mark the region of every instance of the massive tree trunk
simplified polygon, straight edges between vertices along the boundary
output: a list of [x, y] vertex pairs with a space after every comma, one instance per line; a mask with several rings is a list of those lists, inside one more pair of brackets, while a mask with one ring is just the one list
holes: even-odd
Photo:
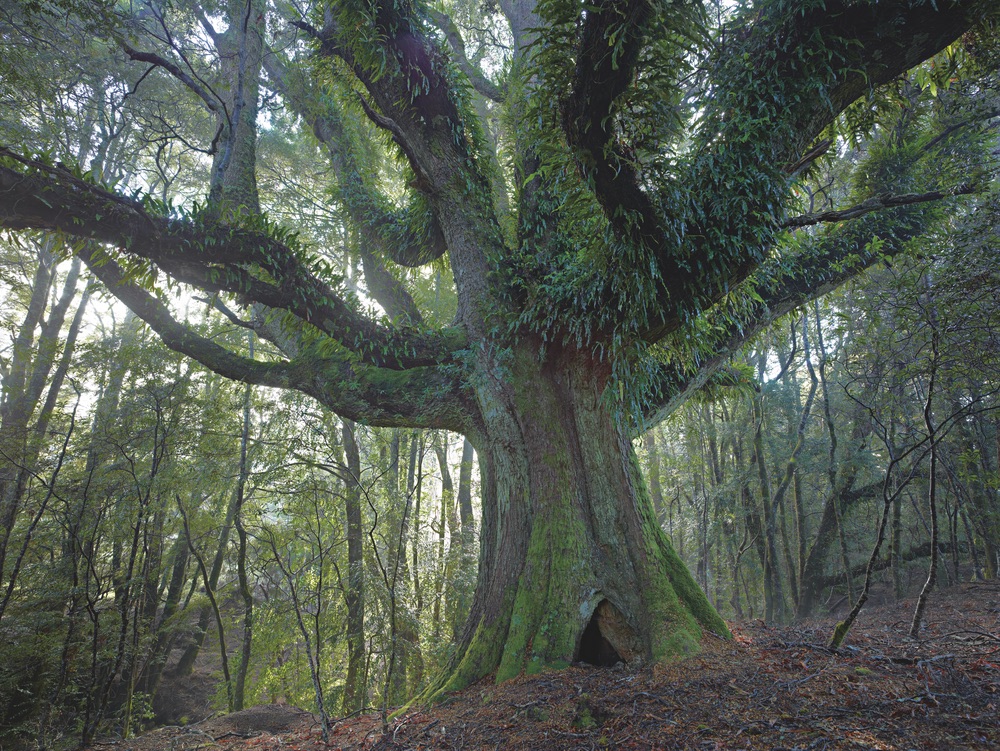
[[638, 467], [626, 421], [618, 418], [604, 392], [609, 370], [590, 355], [574, 351], [548, 352], [543, 363], [537, 363], [538, 346], [520, 344], [502, 377], [486, 376], [477, 393], [482, 416], [482, 434], [475, 437], [482, 475], [483, 517], [479, 582], [454, 666], [430, 689], [430, 693], [456, 688], [497, 669], [497, 681], [581, 660], [607, 666], [618, 661], [659, 660], [695, 653], [703, 628], [725, 635], [729, 632], [670, 545], [657, 520]]

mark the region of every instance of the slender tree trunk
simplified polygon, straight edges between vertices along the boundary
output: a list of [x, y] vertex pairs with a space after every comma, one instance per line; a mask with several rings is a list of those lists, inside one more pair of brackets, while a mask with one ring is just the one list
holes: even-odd
[[[818, 353], [818, 382], [822, 389], [825, 422], [829, 438], [827, 473], [830, 490], [830, 497], [835, 517], [841, 558], [841, 565], [844, 572], [849, 604], [853, 606], [855, 598], [847, 540], [841, 503], [841, 494], [838, 488], [838, 473], [837, 455], [838, 441], [836, 428], [831, 409], [828, 383], [826, 378], [827, 356], [823, 335], [821, 314], [817, 300], [814, 306], [816, 322]], [[806, 319], [804, 316], [803, 342], [807, 352], [807, 365], [814, 390], [817, 384], [817, 377], [808, 354], [808, 339], [806, 331]]]
[[855, 476], [853, 468], [847, 477], [841, 479], [841, 486], [835, 494], [829, 494], [826, 499], [821, 517], [814, 536], [814, 540], [807, 557], [800, 586], [800, 599], [796, 613], [797, 618], [806, 618], [813, 615], [822, 590], [826, 586], [824, 573], [830, 556], [830, 550], [838, 538], [837, 515], [834, 504], [839, 504], [839, 509], [846, 510], [863, 499], [878, 496], [878, 484], [854, 488]]
[[[706, 573], [705, 593], [712, 599], [710, 584], [714, 584], [714, 596], [717, 604], [722, 583], [720, 574], [722, 569], [719, 563], [722, 545], [721, 537], [710, 542], [709, 535], [711, 526], [709, 522], [709, 498], [714, 501], [714, 519], [721, 536], [722, 526], [719, 522], [720, 504], [719, 494], [724, 481], [724, 472], [718, 446], [715, 409], [707, 404], [703, 410], [703, 416], [707, 427], [708, 447], [708, 459], [710, 471], [711, 493], [706, 496], [702, 522], [703, 538], [703, 557], [711, 574]], [[715, 569], [709, 568], [707, 563], [713, 548], [715, 555]]]
[[229, 26], [224, 33], [215, 33], [213, 38], [221, 63], [222, 84], [219, 93], [223, 106], [217, 114], [219, 143], [213, 157], [209, 206], [223, 219], [240, 212], [260, 213], [256, 174], [257, 119], [259, 108], [259, 91], [264, 50], [263, 33], [265, 10], [263, 0], [226, 0], [223, 9]]
[[[392, 605], [391, 609], [393, 641], [391, 663], [391, 689], [389, 700], [392, 705], [400, 704], [408, 698], [409, 692], [408, 685], [412, 676], [411, 658], [417, 656], [417, 630], [408, 609], [399, 605], [407, 603], [411, 572], [408, 550], [412, 521], [412, 506], [414, 501], [418, 445], [418, 432], [411, 431], [406, 442], [407, 469], [403, 491], [402, 514], [397, 516], [398, 507], [393, 506], [393, 513], [387, 515], [390, 537], [388, 564], [390, 579]], [[395, 444], [396, 457], [402, 457], [404, 444], [401, 439]], [[395, 431], [397, 438], [401, 431]]]
[[[829, 645], [832, 650], [839, 648], [868, 598], [881, 547], [884, 541], [887, 524], [891, 507], [906, 487], [916, 472], [917, 462], [912, 465], [907, 476], [901, 481], [895, 477], [895, 470], [900, 461], [895, 445], [891, 426], [882, 437], [890, 459], [882, 485], [883, 506], [879, 521], [875, 543], [866, 567], [864, 581], [859, 597], [845, 619], [836, 626]], [[936, 437], [931, 426], [932, 403], [937, 362], [937, 330], [933, 334], [934, 356], [932, 360], [931, 375], [924, 406], [924, 415], [932, 456]], [[918, 606], [914, 616], [914, 623], [918, 624], [922, 609], [918, 600]], [[928, 581], [933, 578], [936, 560], [932, 560]], [[925, 593], [930, 591], [926, 583], [920, 597], [925, 599]], [[937, 555], [932, 549], [932, 558]], [[936, 545], [936, 540], [932, 540], [932, 546]]]
[[107, 547], [112, 547], [112, 570], [116, 569], [116, 542], [108, 543], [101, 534], [102, 524], [109, 507], [91, 498], [91, 485], [109, 456], [105, 433], [116, 420], [127, 366], [126, 352], [137, 332], [139, 319], [129, 311], [120, 327], [110, 335], [115, 342], [116, 355], [110, 362], [94, 409], [84, 471], [85, 480], [81, 487], [66, 543], [82, 576], [82, 607], [90, 621], [89, 646], [90, 662], [86, 685], [82, 692], [86, 696], [79, 726], [81, 747], [89, 746], [101, 717], [101, 697], [103, 680], [107, 671], [107, 665], [101, 654], [101, 644], [108, 640], [101, 619], [105, 611], [99, 605], [107, 597], [109, 585], [101, 576], [104, 563], [108, 558]]
[[156, 693], [173, 643], [176, 626], [172, 621], [179, 608], [187, 576], [187, 568], [189, 553], [186, 543], [182, 538], [177, 538], [167, 556], [169, 562], [171, 574], [156, 633], [156, 638], [151, 651], [144, 678], [143, 691], [152, 697]]
[[[993, 542], [991, 519], [1000, 515], [991, 499], [992, 491], [987, 488], [983, 480], [984, 473], [988, 474], [990, 470], [990, 453], [986, 448], [987, 438], [983, 429], [984, 423], [978, 415], [967, 421], [963, 420], [956, 427], [966, 448], [962, 453], [958, 465], [951, 473], [957, 477], [969, 478], [965, 481], [959, 480], [963, 499], [960, 509], [976, 571], [976, 576], [989, 579], [996, 576], [996, 547]], [[953, 401], [953, 413], [957, 413], [961, 406], [956, 397]], [[981, 395], [975, 394], [972, 399], [978, 402]], [[979, 559], [979, 548], [983, 553], [983, 557]]]
[[960, 547], [958, 536], [958, 515], [960, 506], [957, 496], [950, 496], [946, 495], [947, 514], [949, 521], [949, 536], [951, 547], [952, 558], [953, 582], [956, 583], [961, 580], [960, 561], [959, 553]]
[[472, 501], [472, 480], [475, 452], [471, 442], [466, 437], [463, 441], [463, 448], [459, 474], [457, 497], [461, 529], [460, 557], [457, 580], [453, 588], [450, 607], [453, 641], [458, 641], [462, 625], [465, 621], [470, 606], [472, 590], [473, 576], [477, 566], [476, 529]]
[[968, 542], [973, 566], [973, 580], [983, 579], [983, 568], [978, 553], [976, 543], [976, 534], [972, 526], [964, 504], [959, 506], [959, 510]]
[[444, 619], [448, 616], [445, 604], [445, 584], [454, 582], [460, 561], [461, 547], [461, 532], [453, 482], [448, 462], [448, 439], [439, 432], [434, 435], [433, 446], [442, 482], [441, 510], [437, 533], [438, 574], [435, 585], [435, 595], [432, 619], [434, 643], [439, 643]]
[[796, 613], [798, 613], [799, 605], [803, 596], [805, 586], [804, 577], [804, 572], [807, 555], [807, 547], [808, 531], [802, 485], [801, 474], [796, 470], [792, 487], [795, 528], [796, 548], [795, 562], [796, 576], [799, 586], [796, 601]]
[[930, 558], [927, 577], [918, 597], [909, 632], [911, 638], [918, 639], [923, 615], [929, 595], [936, 582], [939, 554], [939, 529], [937, 499], [937, 483], [938, 441], [933, 420], [933, 406], [939, 355], [939, 333], [934, 323], [932, 308], [931, 359], [926, 398], [923, 413], [924, 426], [928, 436], [930, 451], [928, 477], [928, 503], [931, 527]]
[[[15, 508], [20, 505], [22, 492], [27, 485], [29, 470], [36, 465], [39, 455], [46, 443], [50, 419], [54, 411], [67, 374], [85, 309], [89, 301], [90, 291], [88, 287], [84, 292], [67, 334], [58, 366], [52, 376], [45, 401], [38, 413], [23, 458], [23, 466], [19, 469], [14, 492], [18, 495], [11, 505]], [[6, 593], [0, 604], [0, 621], [2, 621], [12, 594], [16, 586], [22, 562], [34, 530], [40, 520], [45, 508], [43, 503], [21, 544], [21, 553], [9, 574]], [[0, 573], [4, 570], [2, 559], [7, 555], [4, 551], [0, 556]], [[5, 551], [8, 542], [5, 536], [0, 544]], [[9, 534], [10, 530], [0, 530], [0, 535]], [[40, 369], [36, 362], [35, 372], [36, 376]], [[75, 424], [76, 407], [74, 407], [73, 424]], [[51, 486], [47, 498], [52, 495], [53, 488]], [[79, 400], [79, 391], [77, 391], [77, 403]], [[68, 279], [66, 289], [70, 287]], [[4, 441], [0, 437], [0, 445]]]
[[411, 567], [414, 596], [414, 611], [418, 622], [423, 609], [423, 588], [420, 573], [419, 558], [423, 493], [423, 475], [424, 441], [423, 433], [415, 434], [414, 451], [416, 456], [415, 481], [412, 490], [414, 497], [414, 504], [413, 525], [411, 537]]
[[45, 443], [45, 439], [51, 418], [57, 405], [59, 396], [69, 370], [82, 322], [91, 296], [91, 286], [86, 286], [72, 320], [64, 342], [59, 362], [50, 380], [46, 398], [40, 409], [34, 426], [28, 464], [34, 464]]
[[53, 280], [54, 259], [49, 244], [45, 243], [38, 248], [35, 271], [26, 312], [12, 344], [10, 363], [2, 377], [2, 398], [0, 402], [0, 574], [4, 571], [10, 537], [14, 532], [23, 492], [23, 480], [27, 478], [26, 453], [30, 418], [38, 399], [32, 400], [29, 385], [33, 363], [38, 359], [36, 350], [35, 331], [42, 323]]
[[763, 510], [762, 518], [764, 554], [762, 562], [764, 571], [765, 619], [768, 622], [784, 622], [784, 593], [777, 550], [777, 528], [770, 481], [763, 446], [763, 406], [759, 396], [754, 401], [754, 419], [756, 427], [754, 433], [752, 462], [756, 466]]
[[[185, 649], [178, 661], [175, 671], [176, 675], [183, 677], [191, 674], [203, 644], [213, 617], [213, 610], [211, 606], [204, 606], [200, 610], [192, 641]], [[216, 551], [211, 568], [204, 583], [205, 588], [210, 588], [214, 591], [218, 585], [230, 540], [235, 517], [236, 505], [236, 494], [234, 490], [231, 500], [227, 505], [227, 512], [220, 531]]]
[[[237, 561], [238, 586], [244, 607], [243, 630], [240, 657], [233, 688], [233, 705], [235, 712], [244, 709], [246, 682], [250, 663], [254, 625], [254, 597], [247, 570], [248, 560], [248, 536], [244, 521], [244, 506], [246, 498], [246, 487], [249, 475], [248, 456], [252, 388], [248, 383], [244, 389], [241, 439], [240, 448], [239, 471], [237, 481], [234, 520], [238, 540]], [[249, 333], [249, 358], [254, 356], [254, 335]]]
[[361, 508], [361, 464], [354, 423], [342, 420], [342, 440], [349, 477], [345, 497], [345, 508], [348, 546], [348, 586], [346, 596], [348, 661], [342, 705], [342, 711], [347, 714], [363, 707], [367, 702], [366, 689], [367, 683], [365, 649], [365, 602], [362, 517]]
[[319, 657], [319, 646], [314, 641], [314, 636], [318, 636], [305, 622], [304, 614], [305, 610], [300, 598], [297, 583], [299, 578], [293, 570], [290, 564], [286, 564], [280, 552], [273, 531], [266, 537], [275, 561], [285, 581], [292, 603], [299, 631], [304, 643], [320, 722], [321, 732], [324, 742], [329, 740], [329, 718], [326, 707], [325, 693], [323, 686], [321, 665]]
[[185, 537], [189, 551], [196, 561], [210, 605], [211, 611], [214, 615], [220, 644], [220, 656], [224, 680], [227, 690], [227, 699], [229, 711], [232, 712], [234, 704], [233, 687], [228, 659], [228, 651], [224, 623], [221, 612], [215, 593], [215, 588], [211, 584], [211, 579], [203, 558], [198, 552], [193, 543], [187, 517], [179, 496], [176, 497], [177, 504], [182, 517]]
[[890, 548], [891, 573], [893, 586], [893, 593], [896, 600], [902, 599], [906, 592], [904, 577], [905, 562], [902, 555], [902, 519], [901, 512], [902, 504], [900, 495], [895, 495], [892, 505]]
[[[744, 453], [742, 437], [735, 441], [733, 448], [734, 462], [738, 476], [745, 478], [740, 487], [740, 502], [743, 510], [744, 524], [750, 538], [748, 543], [753, 549], [758, 561], [763, 569], [767, 556], [765, 538], [760, 510], [751, 486], [750, 475], [750, 467], [745, 467], [743, 457]], [[749, 607], [753, 608], [753, 602], [748, 592], [747, 597]], [[768, 584], [765, 577], [764, 582], [765, 590]]]

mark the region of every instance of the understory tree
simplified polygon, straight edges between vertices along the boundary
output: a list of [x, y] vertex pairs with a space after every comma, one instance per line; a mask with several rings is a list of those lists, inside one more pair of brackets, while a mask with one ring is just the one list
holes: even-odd
[[[841, 151], [833, 126], [851, 106], [876, 113], [879, 89], [939, 52], [931, 82], [943, 86], [975, 61], [954, 45], [971, 30], [982, 44], [995, 2], [959, 1], [765, 0], [743, 4], [606, 0], [584, 5], [563, 0], [502, 0], [497, 6], [349, 0], [319, 3], [302, 15], [295, 4], [221, 0], [208, 3], [4, 3], [4, 96], [32, 112], [30, 83], [71, 60], [46, 58], [42, 42], [75, 29], [91, 41], [84, 52], [108, 65], [79, 89], [73, 108], [83, 123], [69, 135], [43, 133], [44, 116], [5, 114], [0, 160], [0, 225], [14, 232], [53, 231], [75, 239], [75, 254], [171, 348], [238, 382], [301, 391], [343, 418], [374, 426], [452, 430], [466, 436], [479, 454], [482, 504], [478, 581], [453, 657], [425, 695], [454, 689], [495, 671], [498, 680], [574, 661], [659, 660], [692, 654], [704, 629], [726, 635], [724, 624], [673, 549], [657, 518], [636, 460], [632, 440], [713, 378], [740, 344], [761, 327], [936, 228], [945, 214], [988, 179], [963, 149], [951, 149], [945, 120], [937, 143], [914, 143], [902, 129], [890, 152], [854, 160], [848, 203], [809, 214], [795, 187], [814, 162]], [[208, 293], [213, 308], [263, 340], [254, 357], [188, 327], [169, 291], [176, 282]], [[322, 162], [330, 184], [302, 197], [291, 222], [268, 219], [269, 180], [280, 170], [305, 172]], [[100, 166], [120, 134], [101, 127], [113, 109], [136, 152], [111, 184]], [[437, 297], [455, 300], [449, 316], [406, 283], [436, 273]], [[925, 146], [937, 169], [905, 169]], [[98, 139], [102, 148], [68, 150], [64, 143]]]

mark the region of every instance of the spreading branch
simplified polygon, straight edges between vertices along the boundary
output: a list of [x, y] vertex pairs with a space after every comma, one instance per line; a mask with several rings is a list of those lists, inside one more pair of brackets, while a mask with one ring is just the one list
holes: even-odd
[[210, 111], [228, 120], [228, 115], [219, 97], [209, 91], [191, 76], [171, 61], [157, 54], [151, 52], [139, 51], [124, 42], [120, 45], [130, 59], [139, 62], [145, 62], [165, 70], [182, 83], [202, 100]]
[[[918, 202], [912, 202], [884, 214], [872, 213], [866, 218], [832, 227], [810, 239], [791, 257], [779, 255], [768, 260], [744, 283], [757, 301], [752, 310], [734, 314], [724, 309], [715, 309], [707, 314], [712, 322], [700, 343], [710, 354], [699, 360], [693, 369], [688, 363], [673, 363], [663, 366], [657, 378], [656, 395], [644, 414], [645, 426], [652, 426], [669, 416], [708, 382], [719, 369], [726, 365], [746, 342], [784, 315], [834, 290], [858, 275], [883, 258], [903, 252], [911, 240], [921, 235], [933, 220], [919, 211], [906, 208]], [[869, 242], [873, 236], [886, 238], [882, 244]], [[737, 289], [735, 297], [742, 297]]]
[[[273, 51], [264, 58], [265, 69], [288, 106], [309, 124], [316, 138], [326, 149], [340, 189], [339, 196], [354, 226], [362, 235], [366, 244], [376, 254], [404, 266], [417, 267], [438, 259], [448, 251], [437, 216], [428, 210], [418, 216], [407, 216], [407, 209], [396, 210], [382, 193], [364, 177], [367, 170], [361, 168], [354, 156], [354, 145], [343, 126], [343, 114], [330, 97], [319, 97], [315, 87], [305, 80], [300, 71], [290, 69]], [[411, 323], [419, 323], [420, 316], [407, 292], [398, 283], [394, 286], [395, 301], [401, 303]], [[378, 300], [391, 317], [396, 318], [393, 302]], [[426, 228], [421, 235], [411, 229], [414, 223]], [[380, 289], [389, 284], [380, 274]], [[370, 287], [370, 291], [377, 296], [379, 291]]]
[[782, 228], [796, 228], [825, 223], [850, 220], [878, 210], [941, 200], [949, 197], [972, 194], [977, 191], [973, 185], [964, 184], [947, 191], [934, 191], [918, 194], [885, 194], [870, 198], [850, 208], [803, 215], [788, 219], [782, 224]]
[[331, 17], [321, 33], [321, 54], [341, 58], [352, 70], [371, 96], [371, 103], [362, 97], [362, 106], [375, 124], [389, 132], [408, 160], [424, 190], [432, 194], [442, 191], [459, 165], [443, 170], [442, 154], [454, 154], [462, 163], [470, 157], [463, 139], [455, 139], [455, 130], [462, 130], [462, 121], [444, 72], [447, 68], [443, 54], [419, 29], [418, 23], [401, 8], [388, 2], [375, 2], [372, 8], [374, 26], [384, 53], [384, 61], [376, 68], [358, 59], [349, 42], [349, 32], [341, 28], [335, 17]]
[[784, 169], [785, 173], [792, 177], [794, 177], [820, 157], [824, 155], [834, 143], [832, 139], [824, 139], [811, 149], [794, 163], [787, 165]]
[[641, 179], [633, 162], [617, 143], [618, 134], [614, 124], [617, 100], [633, 82], [645, 34], [644, 29], [652, 10], [651, 4], [642, 0], [601, 0], [588, 8], [579, 44], [571, 93], [563, 106], [563, 126], [569, 143], [576, 151], [578, 165], [591, 184], [604, 212], [618, 232], [638, 243], [657, 248], [662, 244], [660, 227], [651, 199], [640, 187]]
[[422, 316], [411, 295], [406, 289], [375, 255], [361, 250], [360, 255], [367, 289], [391, 319], [418, 325], [423, 321]]
[[[212, 292], [227, 291], [271, 307], [286, 310], [335, 340], [370, 364], [395, 368], [419, 367], [450, 361], [455, 350], [461, 348], [464, 338], [456, 329], [434, 334], [384, 327], [354, 310], [320, 278], [316, 277], [289, 247], [259, 231], [218, 224], [199, 224], [150, 214], [140, 202], [127, 199], [71, 175], [67, 170], [16, 157], [31, 169], [25, 173], [0, 164], [0, 227], [48, 230], [105, 243], [150, 261], [187, 282]], [[262, 278], [254, 271], [258, 268], [274, 281]], [[0, 147], [0, 155], [9, 156], [13, 153]]]
[[88, 244], [77, 251], [81, 259], [108, 290], [154, 330], [167, 347], [193, 359], [222, 376], [241, 382], [284, 389], [294, 389], [311, 396], [338, 414], [353, 420], [364, 420], [367, 424], [390, 427], [412, 426], [456, 430], [468, 430], [460, 388], [453, 378], [438, 368], [426, 367], [402, 371], [392, 371], [360, 364], [346, 352], [320, 355], [305, 350], [297, 357], [286, 361], [264, 362], [238, 355], [176, 320], [164, 303], [132, 281], [118, 264], [97, 252]]
[[[493, 204], [491, 182], [480, 164], [459, 104], [463, 98], [453, 90], [447, 58], [435, 41], [426, 35], [409, 5], [379, 0], [365, 6], [372, 20], [367, 39], [360, 41], [354, 27], [338, 22], [338, 6], [334, 6], [320, 35], [320, 55], [340, 57], [368, 92], [370, 111], [393, 123], [393, 138], [415, 174], [413, 187], [422, 193], [438, 222], [452, 260], [458, 291], [458, 317], [472, 334], [484, 331], [488, 305], [484, 305], [485, 283], [494, 269], [489, 258], [501, 257], [506, 249]], [[379, 50], [377, 55], [366, 54], [360, 61], [351, 48], [360, 43]], [[492, 303], [498, 307], [504, 303], [496, 297]]]
[[[660, 236], [669, 236], [670, 221], [686, 225], [686, 241], [676, 247], [651, 245], [662, 280], [662, 317], [649, 323], [642, 335], [654, 343], [678, 329], [687, 315], [708, 308], [749, 277], [768, 255], [781, 225], [748, 227], [744, 216], [775, 214], [775, 206], [784, 201], [789, 179], [783, 164], [795, 167], [809, 158], [817, 137], [848, 105], [945, 48], [981, 18], [982, 4], [975, 0], [914, 4], [906, 0], [863, 3], [839, 0], [776, 16], [760, 12], [741, 29], [725, 53], [714, 82], [716, 90], [707, 114], [703, 145], [681, 182], [691, 187], [692, 212], [676, 213], [677, 202], [663, 201], [668, 217]], [[810, 70], [803, 61], [817, 38], [823, 38], [833, 64]], [[734, 100], [742, 112], [773, 111], [773, 116], [755, 119], [728, 116]], [[710, 278], [692, 273], [691, 269], [712, 269]], [[784, 104], [775, 109], [773, 97], [780, 90]]]
[[973, 125], [977, 125], [996, 118], [1000, 117], [1000, 109], [992, 109], [979, 113], [974, 117], [951, 125], [923, 146], [923, 151], [931, 151], [941, 143], [947, 139], [956, 132]]

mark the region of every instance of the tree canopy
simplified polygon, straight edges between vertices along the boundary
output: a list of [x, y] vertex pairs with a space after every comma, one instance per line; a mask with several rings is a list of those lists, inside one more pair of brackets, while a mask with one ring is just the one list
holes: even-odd
[[[658, 659], [694, 650], [701, 629], [727, 630], [659, 531], [634, 460], [630, 441], [722, 372], [730, 354], [765, 324], [934, 232], [954, 214], [988, 212], [990, 187], [993, 165], [983, 159], [987, 122], [998, 115], [991, 30], [998, 10], [990, 1], [828, 0], [746, 2], [508, 0], [479, 4], [339, 0], [308, 5], [261, 0], [1, 3], [0, 225], [12, 233], [45, 231], [68, 238], [73, 254], [171, 348], [238, 382], [301, 391], [342, 417], [377, 426], [444, 428], [467, 435], [482, 457], [483, 527], [479, 580], [467, 627], [438, 691], [498, 670], [498, 678], [574, 659], [591, 622], [622, 659]], [[264, 340], [254, 355], [205, 335], [184, 319], [174, 288], [207, 294], [207, 308]], [[836, 164], [842, 189], [829, 202], [806, 198], [818, 164]]]

